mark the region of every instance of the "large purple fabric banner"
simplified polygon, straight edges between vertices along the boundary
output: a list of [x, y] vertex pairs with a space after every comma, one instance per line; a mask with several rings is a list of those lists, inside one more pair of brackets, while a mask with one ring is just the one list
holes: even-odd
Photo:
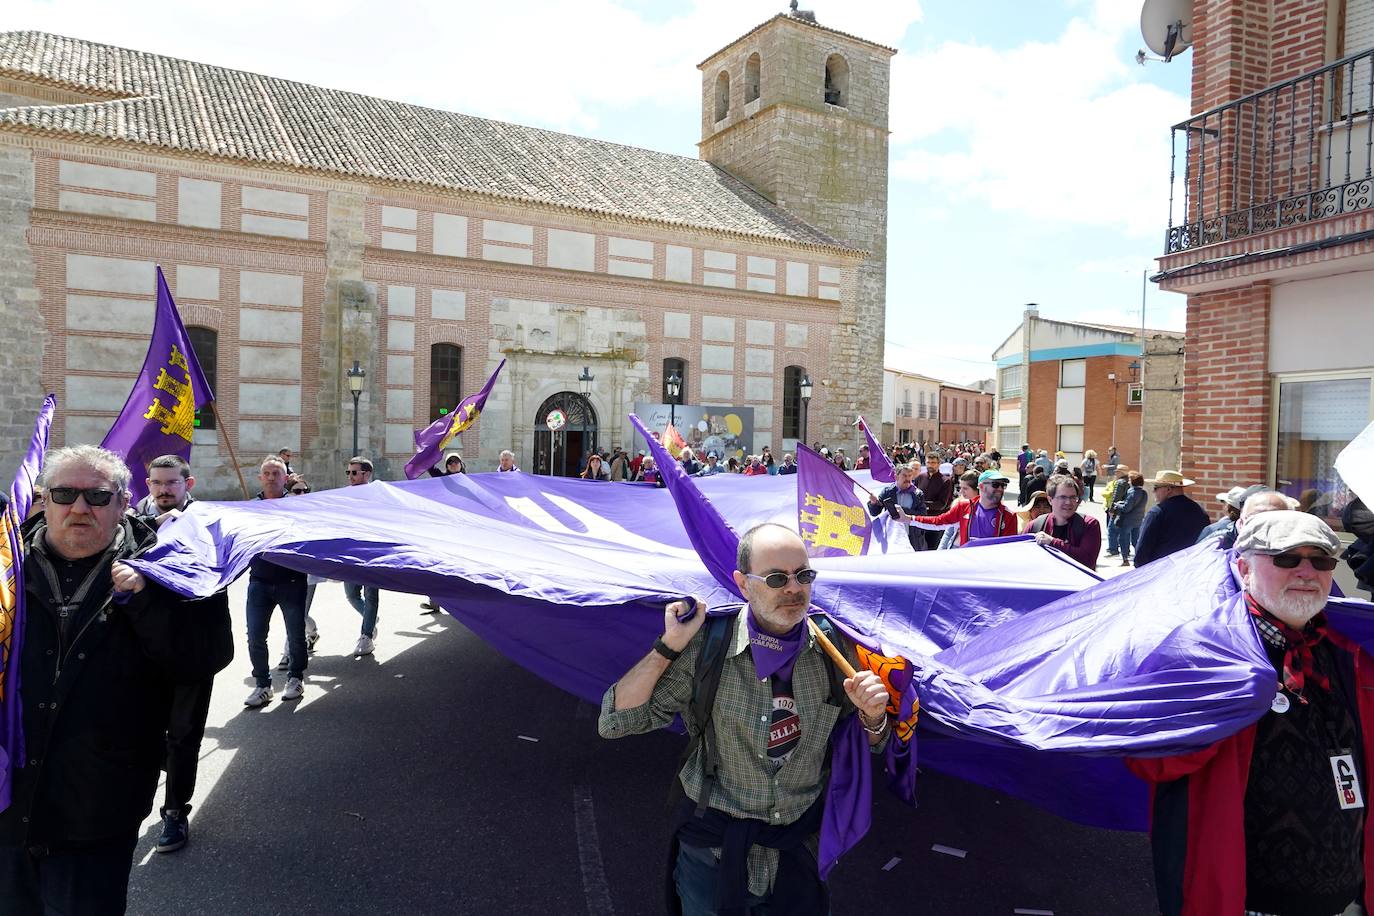
[[21, 765], [25, 755], [20, 696], [20, 664], [24, 632], [25, 602], [23, 569], [24, 557], [20, 527], [31, 509], [33, 490], [41, 471], [56, 403], [55, 395], [48, 394], [39, 413], [29, 448], [15, 475], [9, 493], [9, 504], [0, 516], [0, 577], [0, 811], [6, 810], [12, 799], [12, 768]]
[[132, 474], [130, 487], [133, 503], [147, 496], [147, 464], [163, 454], [177, 454], [189, 461], [196, 411], [215, 399], [199, 365], [162, 272], [159, 266], [156, 270], [157, 301], [151, 340], [142, 369], [121, 412], [101, 445], [124, 458]]
[[[1235, 584], [1228, 556], [1206, 544], [1106, 583], [1049, 548], [1018, 538], [963, 550], [816, 559], [815, 605], [870, 647], [914, 662], [921, 705], [921, 764], [997, 787], [1086, 824], [1144, 829], [1146, 789], [1125, 771], [1120, 756], [1187, 752], [1206, 746], [1254, 720], [1266, 709], [1274, 677], [1253, 630], [1234, 606]], [[593, 702], [638, 659], [662, 628], [662, 602], [691, 593], [712, 606], [739, 600], [707, 570], [683, 528], [669, 491], [649, 486], [491, 473], [344, 488], [286, 500], [233, 503], [200, 502], [161, 533], [158, 545], [137, 565], [149, 576], [185, 594], [209, 594], [233, 581], [256, 554], [305, 572], [439, 598], [448, 610], [501, 651], [553, 683]], [[720, 475], [692, 482], [737, 532], [762, 521], [797, 524], [796, 486], [787, 477]], [[1365, 625], [1374, 641], [1374, 608], [1347, 600], [1333, 617], [1339, 626]], [[853, 478], [869, 486], [870, 475], [855, 471]]]

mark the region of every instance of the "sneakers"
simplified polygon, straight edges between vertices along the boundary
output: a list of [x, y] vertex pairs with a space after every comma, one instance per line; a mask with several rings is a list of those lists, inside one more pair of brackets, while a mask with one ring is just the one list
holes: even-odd
[[169, 811], [164, 809], [162, 820], [162, 829], [155, 846], [155, 851], [159, 853], [169, 853], [179, 850], [187, 844], [189, 837], [189, 823], [186, 815]]
[[277, 670], [288, 670], [290, 662], [289, 650], [284, 649], [283, 653], [277, 665]]
[[420, 606], [422, 613], [429, 614], [437, 614], [442, 608], [429, 601], [421, 602]]
[[358, 656], [364, 656], [372, 654], [374, 650], [374, 640], [366, 636], [360, 636], [355, 647], [353, 655]]
[[303, 688], [302, 679], [295, 677], [291, 677], [287, 679], [286, 685], [281, 697], [283, 701], [288, 701], [299, 700], [303, 694]]
[[272, 700], [273, 696], [273, 691], [272, 686], [269, 685], [255, 688], [244, 701], [244, 705], [248, 707], [257, 708], [264, 706]]
[[316, 630], [306, 634], [306, 643], [307, 651], [313, 653], [316, 645], [319, 639], [319, 634], [318, 630]]

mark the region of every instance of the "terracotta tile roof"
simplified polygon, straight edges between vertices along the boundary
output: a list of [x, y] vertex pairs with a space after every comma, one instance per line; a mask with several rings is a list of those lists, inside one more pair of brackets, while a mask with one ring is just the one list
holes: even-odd
[[79, 135], [99, 141], [133, 143], [174, 151], [368, 179], [460, 190], [654, 222], [683, 225], [835, 249], [855, 250], [771, 203], [735, 176], [705, 161], [383, 99], [41, 32], [0, 32], [0, 77], [68, 89], [97, 99], [84, 104], [38, 105], [0, 109], [0, 129]]

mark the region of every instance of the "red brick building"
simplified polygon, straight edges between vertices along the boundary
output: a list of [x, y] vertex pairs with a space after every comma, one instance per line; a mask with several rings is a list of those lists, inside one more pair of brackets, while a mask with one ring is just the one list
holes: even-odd
[[1159, 259], [1161, 288], [1188, 296], [1183, 416], [1183, 472], [1199, 480], [1203, 494], [1261, 481], [1289, 493], [1335, 525], [1350, 493], [1331, 466], [1338, 452], [1374, 418], [1374, 308], [1374, 173], [1371, 169], [1374, 101], [1374, 0], [1198, 0], [1192, 8], [1192, 118], [1172, 128], [1174, 181], [1164, 255]]
[[991, 441], [991, 429], [994, 397], [990, 389], [985, 391], [980, 387], [967, 387], [941, 383], [939, 393], [940, 405], [938, 441], [948, 443], [966, 441], [987, 442]]

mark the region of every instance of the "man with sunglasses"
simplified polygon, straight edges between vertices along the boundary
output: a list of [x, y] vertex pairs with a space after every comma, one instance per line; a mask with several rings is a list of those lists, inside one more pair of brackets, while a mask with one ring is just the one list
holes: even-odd
[[4, 688], [21, 688], [24, 758], [10, 761], [12, 803], [0, 813], [0, 909], [7, 914], [123, 912], [131, 863], [141, 824], [152, 808], [161, 766], [167, 755], [166, 728], [175, 685], [201, 683], [226, 666], [234, 654], [229, 613], [224, 592], [201, 600], [187, 600], [146, 579], [126, 563], [155, 542], [155, 530], [127, 513], [130, 473], [121, 456], [90, 444], [57, 449], [47, 456], [44, 472], [46, 510], [23, 525], [26, 614], [21, 652]]
[[[361, 615], [361, 631], [353, 654], [360, 657], [372, 654], [375, 648], [380, 591], [377, 587], [345, 582], [344, 587], [346, 597], [351, 606]], [[373, 481], [374, 465], [370, 460], [360, 455], [350, 459], [347, 472], [349, 486], [360, 486], [369, 484]]]
[[[879, 753], [888, 738], [887, 693], [877, 675], [865, 670], [843, 681], [842, 697], [832, 702], [831, 666], [805, 623], [815, 574], [798, 533], [773, 523], [753, 527], [740, 539], [734, 582], [748, 602], [729, 624], [718, 685], [705, 723], [694, 715], [695, 668], [705, 645], [705, 604], [673, 601], [664, 611], [664, 630], [651, 651], [604, 694], [599, 726], [602, 737], [615, 738], [659, 729], [681, 713], [690, 733], [706, 737], [694, 743], [678, 775], [685, 797], [673, 810], [673, 894], [685, 916], [767, 907], [769, 912], [803, 915], [827, 913], [827, 893], [818, 873], [815, 854], [829, 764], [827, 744], [839, 718], [857, 711], [868, 734], [869, 748]], [[841, 650], [854, 662], [853, 645], [837, 638]], [[718, 762], [713, 774], [706, 773], [708, 758]]]
[[907, 521], [911, 526], [941, 532], [952, 526], [958, 526], [958, 546], [962, 547], [971, 540], [1015, 535], [1018, 530], [1016, 515], [1002, 504], [1009, 478], [999, 470], [991, 469], [978, 474], [979, 499], [971, 501], [960, 500], [949, 510], [938, 515], [914, 516]]
[[1374, 754], [1374, 661], [1358, 644], [1329, 628], [1325, 612], [1341, 542], [1321, 518], [1282, 508], [1253, 516], [1242, 526], [1235, 548], [1240, 589], [1226, 609], [1228, 623], [1252, 627], [1254, 647], [1273, 665], [1272, 679], [1259, 686], [1268, 709], [1255, 723], [1203, 750], [1184, 756], [1130, 760], [1131, 770], [1153, 784], [1152, 844], [1159, 901], [1163, 914], [1363, 914], [1374, 901], [1374, 863], [1366, 846], [1367, 767]]

